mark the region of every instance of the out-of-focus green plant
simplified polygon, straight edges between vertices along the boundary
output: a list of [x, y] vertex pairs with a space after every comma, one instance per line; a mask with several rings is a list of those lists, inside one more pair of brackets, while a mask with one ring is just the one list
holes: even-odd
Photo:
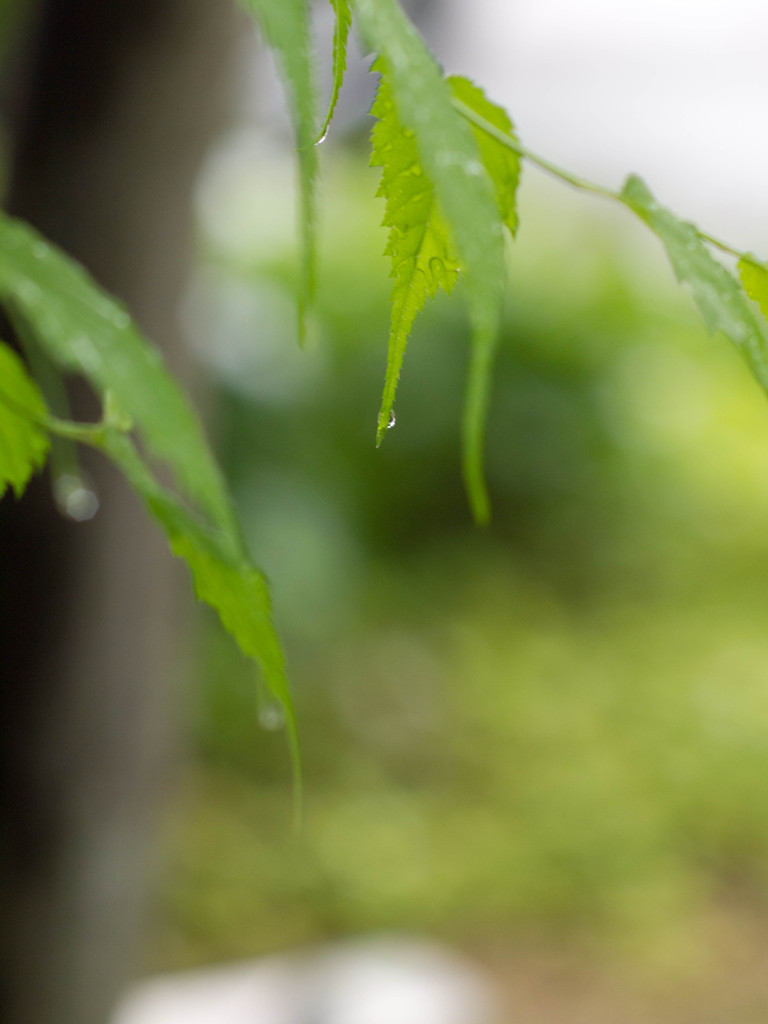
[[[304, 340], [316, 286], [316, 144], [325, 137], [344, 72], [347, 39], [352, 22], [376, 58], [375, 68], [380, 75], [371, 159], [382, 170], [377, 194], [385, 199], [386, 248], [393, 284], [387, 359], [376, 433], [379, 444], [394, 421], [394, 399], [408, 338], [426, 300], [462, 281], [470, 342], [461, 425], [462, 475], [475, 520], [487, 525], [491, 511], [483, 462], [493, 360], [500, 334], [506, 277], [505, 242], [518, 230], [517, 197], [521, 163], [527, 161], [581, 191], [598, 195], [637, 215], [661, 240], [678, 279], [689, 286], [708, 329], [722, 333], [741, 351], [759, 383], [768, 390], [768, 341], [764, 316], [768, 303], [768, 268], [751, 254], [738, 251], [661, 207], [636, 174], [618, 192], [586, 181], [524, 148], [509, 116], [468, 79], [445, 75], [396, 0], [331, 0], [335, 16], [333, 88], [325, 120], [317, 117], [309, 0], [245, 0], [277, 57], [287, 88], [297, 144], [301, 265], [297, 280], [300, 340]], [[76, 443], [95, 447], [115, 463], [167, 535], [172, 551], [188, 563], [198, 598], [213, 606], [244, 654], [260, 664], [264, 678], [283, 710], [297, 780], [299, 740], [279, 642], [272, 624], [270, 594], [263, 574], [251, 563], [223, 481], [188, 402], [126, 310], [103, 293], [80, 268], [24, 224], [0, 217], [0, 303], [12, 322], [32, 376], [3, 349], [3, 364], [13, 367], [1, 388], [3, 444], [0, 448], [0, 488], [20, 492], [34, 469], [40, 468], [50, 439], [55, 476], [70, 479]], [[73, 424], [57, 406], [65, 392], [60, 375], [80, 376], [92, 387], [101, 405], [101, 419], [95, 424]], [[409, 479], [424, 507], [438, 491], [434, 472]], [[163, 461], [171, 469], [175, 490], [162, 483], [153, 460]], [[449, 368], [434, 356], [427, 386]], [[738, 258], [736, 275], [711, 253]], [[421, 422], [432, 420], [432, 405], [421, 403]], [[541, 402], [559, 401], [556, 388], [540, 395]], [[402, 532], [418, 522], [418, 505]], [[518, 410], [506, 409], [513, 430]], [[74, 494], [84, 492], [75, 476]], [[343, 293], [349, 302], [351, 277]]]
[[[275, 190], [285, 175], [219, 184], [222, 201], [206, 239], [205, 289], [217, 329], [204, 350], [217, 372], [220, 449], [250, 538], [279, 582], [276, 611], [295, 667], [310, 795], [302, 840], [285, 840], [285, 799], [269, 738], [253, 743], [254, 700], [247, 675], [219, 641], [212, 637], [197, 712], [196, 796], [178, 810], [174, 849], [163, 892], [165, 915], [156, 956], [162, 963], [190, 963], [376, 927], [427, 929], [463, 942], [510, 934], [576, 935], [582, 943], [653, 961], [701, 953], [702, 917], [737, 881], [758, 899], [766, 893], [767, 807], [760, 781], [768, 768], [765, 614], [768, 412], [733, 353], [705, 340], [653, 259], [640, 262], [614, 221], [599, 218], [574, 272], [572, 253], [554, 241], [550, 223], [578, 238], [584, 230], [548, 190], [527, 200], [499, 347], [500, 370], [489, 426], [487, 468], [497, 502], [493, 527], [479, 536], [457, 502], [455, 424], [462, 391], [464, 326], [446, 302], [435, 302], [421, 319], [398, 401], [402, 416], [374, 461], [370, 457], [371, 403], [378, 385], [377, 318], [386, 308], [386, 284], [373, 272], [380, 258], [363, 174], [342, 159], [331, 174], [324, 203], [333, 230], [326, 235], [319, 300], [300, 359], [283, 340], [292, 329], [293, 268], [289, 247], [256, 241], [247, 224], [276, 215]], [[257, 355], [243, 339], [267, 322], [272, 343]]]

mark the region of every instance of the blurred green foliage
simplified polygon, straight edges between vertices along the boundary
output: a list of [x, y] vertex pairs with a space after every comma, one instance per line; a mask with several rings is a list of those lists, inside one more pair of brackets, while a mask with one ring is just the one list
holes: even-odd
[[323, 937], [384, 927], [425, 930], [466, 942], [521, 935], [570, 936], [590, 947], [667, 966], [704, 953], [703, 920], [713, 906], [734, 901], [758, 905], [768, 897], [768, 406], [727, 341], [706, 336], [650, 239], [617, 212], [555, 192], [544, 182], [525, 188], [488, 437], [488, 474], [495, 516], [488, 532], [471, 526], [459, 472], [459, 421], [468, 332], [458, 303], [435, 301], [415, 329], [399, 391], [396, 426], [378, 452], [373, 443], [384, 363], [389, 281], [369, 175], [338, 161], [326, 185], [319, 299], [305, 353], [293, 340], [294, 254], [288, 250], [291, 183], [282, 164], [223, 167], [208, 187], [204, 263], [192, 310], [202, 355], [216, 371], [218, 439], [253, 549], [271, 576], [295, 685], [305, 761], [307, 805], [303, 835], [290, 834], [290, 783], [282, 735], [258, 730], [259, 705], [250, 670], [212, 629], [204, 644], [186, 794], [172, 816], [153, 966], [181, 965], [266, 951]]

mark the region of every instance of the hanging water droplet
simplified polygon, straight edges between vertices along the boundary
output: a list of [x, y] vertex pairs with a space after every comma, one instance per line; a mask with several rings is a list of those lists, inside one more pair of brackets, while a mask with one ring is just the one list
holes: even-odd
[[54, 481], [53, 489], [55, 502], [60, 512], [68, 518], [77, 522], [83, 522], [92, 519], [98, 512], [100, 505], [98, 497], [82, 477], [72, 474], [63, 474]]
[[81, 487], [74, 490], [69, 496], [66, 502], [66, 513], [73, 521], [82, 522], [92, 519], [99, 510], [100, 504], [96, 493], [86, 488]]
[[314, 145], [319, 145], [323, 143], [327, 139], [328, 135], [328, 128], [326, 128], [322, 135], [315, 141]]
[[390, 413], [389, 420], [387, 425], [387, 429], [391, 429], [395, 426], [396, 422], [396, 415], [393, 409]]
[[268, 704], [260, 709], [258, 716], [258, 720], [261, 727], [266, 731], [275, 732], [283, 728], [285, 721], [285, 717], [283, 709], [278, 704]]
[[50, 249], [49, 245], [45, 242], [41, 240], [34, 243], [32, 251], [33, 255], [36, 259], [42, 259], [49, 253]]

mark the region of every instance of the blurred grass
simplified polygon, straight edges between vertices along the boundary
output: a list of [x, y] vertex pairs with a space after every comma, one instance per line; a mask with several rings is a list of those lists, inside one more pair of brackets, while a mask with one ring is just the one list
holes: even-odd
[[768, 405], [724, 339], [707, 337], [650, 239], [609, 210], [534, 182], [525, 191], [488, 437], [488, 471], [495, 521], [487, 533], [472, 527], [459, 481], [459, 414], [467, 341], [461, 303], [434, 302], [417, 327], [406, 361], [393, 430], [379, 453], [373, 447], [386, 337], [388, 282], [372, 176], [338, 160], [326, 185], [320, 296], [306, 353], [297, 351], [293, 331], [290, 183], [281, 164], [222, 166], [204, 195], [205, 259], [192, 309], [199, 350], [216, 376], [218, 438], [256, 557], [271, 575], [297, 696], [306, 770], [307, 808], [303, 835], [291, 837], [288, 765], [282, 735], [259, 731], [256, 689], [246, 666], [214, 630], [206, 630], [192, 724], [193, 748], [183, 797], [172, 811], [151, 966], [181, 966], [255, 953], [374, 928], [408, 928], [470, 944], [526, 936], [570, 942], [662, 973], [708, 963], [706, 917], [722, 903], [762, 910], [768, 895]]

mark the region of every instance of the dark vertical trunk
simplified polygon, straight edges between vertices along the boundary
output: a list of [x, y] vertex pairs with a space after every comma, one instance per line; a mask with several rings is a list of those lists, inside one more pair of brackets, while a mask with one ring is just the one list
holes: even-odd
[[[121, 482], [104, 464], [89, 465], [102, 506], [92, 523], [65, 523], [53, 510], [41, 480], [18, 505], [6, 499], [0, 508], [0, 673], [5, 711], [2, 736], [4, 933], [1, 982], [4, 1024], [106, 1024], [116, 992], [131, 969], [154, 800], [167, 746], [171, 684], [179, 670], [170, 641], [178, 573], [159, 534]], [[191, 193], [200, 161], [225, 108], [234, 18], [229, 0], [46, 0], [41, 4], [11, 128], [13, 148], [9, 206], [85, 264], [103, 285], [126, 301], [144, 331], [163, 347], [175, 370], [184, 369], [178, 344], [177, 309], [190, 255]]]

